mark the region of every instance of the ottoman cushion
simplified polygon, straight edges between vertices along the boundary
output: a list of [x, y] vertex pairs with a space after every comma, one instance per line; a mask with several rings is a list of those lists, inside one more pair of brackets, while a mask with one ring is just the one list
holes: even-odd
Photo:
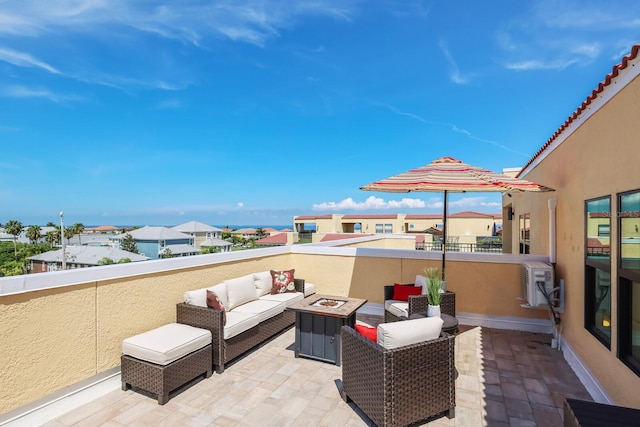
[[197, 328], [187, 325], [175, 323], [171, 323], [138, 335], [123, 340], [122, 349], [124, 354], [143, 360], [160, 365], [167, 365], [194, 351], [211, 344], [212, 338], [211, 332], [208, 330]]

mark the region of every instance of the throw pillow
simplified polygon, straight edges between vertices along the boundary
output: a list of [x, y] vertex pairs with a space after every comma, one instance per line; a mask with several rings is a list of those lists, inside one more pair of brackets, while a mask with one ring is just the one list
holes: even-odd
[[294, 281], [294, 269], [283, 271], [269, 270], [272, 277], [272, 283], [271, 294], [278, 294], [288, 292], [296, 292]]
[[394, 284], [393, 300], [408, 301], [409, 296], [416, 295], [422, 295], [422, 287], [420, 286], [405, 285], [399, 284]]
[[207, 289], [206, 294], [207, 292], [207, 307], [215, 309], [223, 311], [223, 326], [226, 325], [226, 312], [225, 308], [220, 299], [216, 293]]
[[356, 324], [355, 326], [355, 330], [360, 334], [369, 339], [372, 341], [377, 343], [377, 328], [360, 324]]
[[416, 275], [416, 277], [414, 285], [417, 286], [421, 286], [423, 291], [422, 294], [425, 295], [426, 295], [427, 284], [427, 280], [426, 276], [420, 275]]

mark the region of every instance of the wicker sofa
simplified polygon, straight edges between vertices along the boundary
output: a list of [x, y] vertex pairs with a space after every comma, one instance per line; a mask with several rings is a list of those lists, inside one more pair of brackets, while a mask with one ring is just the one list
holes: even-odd
[[[269, 270], [223, 281], [216, 286], [185, 292], [184, 302], [176, 304], [176, 319], [179, 323], [210, 330], [212, 335], [213, 358], [212, 363], [216, 373], [224, 373], [225, 364], [294, 324], [295, 320], [295, 313], [285, 308], [315, 292], [315, 285], [305, 283], [305, 279], [295, 279], [295, 292], [271, 294], [271, 275]], [[217, 294], [225, 307], [224, 311], [208, 307], [206, 301], [208, 289]]]
[[[342, 328], [342, 387], [341, 396], [345, 402], [353, 401], [377, 426], [405, 426], [439, 415], [445, 415], [449, 418], [455, 417], [455, 344], [453, 336], [444, 332], [436, 332], [431, 339], [393, 348], [386, 348], [386, 344], [380, 341], [380, 327], [387, 325], [378, 325], [378, 341], [375, 342], [347, 326]], [[404, 328], [409, 331], [423, 330], [425, 322], [433, 321], [434, 317], [386, 324]]]
[[[429, 304], [428, 295], [412, 295], [408, 297], [408, 301], [401, 301], [393, 299], [395, 285], [386, 285], [384, 288], [384, 305], [385, 303], [384, 320], [386, 323], [401, 320], [405, 320], [415, 313], [426, 313]], [[442, 313], [455, 317], [456, 312], [455, 293], [451, 291], [446, 291], [441, 296], [440, 306]], [[412, 284], [407, 284], [404, 286], [415, 286]]]

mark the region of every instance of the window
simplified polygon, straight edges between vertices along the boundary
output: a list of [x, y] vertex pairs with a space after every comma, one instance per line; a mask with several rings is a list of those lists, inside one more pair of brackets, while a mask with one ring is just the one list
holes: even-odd
[[609, 232], [611, 219], [611, 205], [609, 197], [586, 201], [585, 206], [585, 292], [584, 327], [588, 330], [609, 349], [611, 345], [611, 269]]
[[392, 233], [393, 224], [376, 224], [376, 233], [380, 234], [387, 233]]
[[519, 215], [519, 228], [520, 254], [530, 254], [530, 213]]
[[619, 255], [618, 282], [618, 338], [619, 342], [618, 357], [640, 377], [640, 231], [640, 191], [619, 194], [618, 203], [619, 208], [618, 221], [618, 251]]

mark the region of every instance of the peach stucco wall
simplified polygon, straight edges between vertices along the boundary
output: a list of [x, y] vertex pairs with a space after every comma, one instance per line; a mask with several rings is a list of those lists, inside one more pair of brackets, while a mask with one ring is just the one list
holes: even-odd
[[0, 296], [0, 359], [4, 364], [0, 378], [0, 414], [13, 409], [112, 368], [119, 366], [122, 340], [127, 337], [175, 321], [175, 304], [181, 301], [185, 291], [214, 285], [226, 279], [265, 270], [292, 268], [288, 254], [193, 268], [163, 272], [10, 295]]
[[[636, 77], [633, 81], [607, 103], [603, 105], [596, 103], [591, 108], [601, 107], [542, 161], [524, 178], [555, 188], [557, 200], [557, 277], [566, 280], [566, 311], [562, 316], [562, 326], [565, 340], [569, 343], [616, 404], [640, 408], [640, 378], [617, 359], [617, 285], [616, 270], [617, 244], [611, 244], [612, 274], [611, 278], [612, 304], [612, 341], [610, 350], [593, 337], [584, 327], [584, 276], [585, 230], [584, 205], [586, 200], [610, 195], [612, 211], [616, 211], [616, 199], [617, 193], [640, 188], [640, 169], [638, 165], [638, 139], [635, 125], [640, 109], [640, 78]], [[516, 212], [532, 211], [532, 249], [537, 253], [545, 253], [548, 239], [548, 214], [545, 215], [546, 205], [541, 195], [514, 195]], [[611, 241], [616, 243], [618, 234], [615, 214], [611, 226]], [[533, 207], [539, 203], [540, 208]]]

